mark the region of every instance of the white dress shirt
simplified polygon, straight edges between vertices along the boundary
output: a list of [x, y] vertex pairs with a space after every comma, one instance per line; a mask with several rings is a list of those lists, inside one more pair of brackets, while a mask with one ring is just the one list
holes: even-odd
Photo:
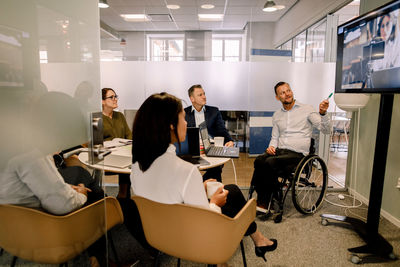
[[275, 112], [272, 119], [273, 125], [271, 140], [269, 146], [272, 146], [276, 148], [287, 149], [306, 155], [309, 153], [310, 144], [313, 127], [316, 128], [326, 134], [329, 134], [331, 129], [330, 120], [328, 115], [322, 116], [309, 105], [303, 104], [296, 101], [293, 107], [289, 110], [285, 110], [283, 107], [279, 110]]
[[[200, 112], [195, 109], [193, 105], [192, 107], [192, 111], [194, 111], [194, 114], [196, 127], [199, 127], [200, 124], [205, 121], [205, 107], [204, 105], [200, 111]], [[202, 145], [203, 145], [203, 142], [199, 131], [199, 144]]]
[[194, 111], [194, 112], [196, 127], [199, 127], [200, 124], [205, 121], [205, 106], [203, 106], [201, 110], [200, 111], [200, 112], [195, 109], [193, 105], [192, 107], [192, 111]]
[[210, 208], [215, 211], [220, 213], [221, 209], [215, 204], [209, 204], [203, 183], [202, 177], [196, 166], [183, 160], [176, 156], [176, 149], [174, 145], [170, 144], [166, 152], [157, 158], [145, 172], [140, 171], [138, 162], [132, 165], [131, 179], [131, 183], [134, 194], [138, 195], [157, 202], [168, 204], [182, 203], [206, 208]]
[[15, 157], [9, 161], [4, 171], [0, 175], [0, 204], [11, 204], [34, 208], [42, 208], [51, 213], [58, 215], [68, 213], [83, 206], [87, 199], [85, 195], [77, 192], [69, 185], [65, 183], [62, 177], [56, 168], [52, 160], [51, 156], [44, 156], [38, 151], [34, 151]]

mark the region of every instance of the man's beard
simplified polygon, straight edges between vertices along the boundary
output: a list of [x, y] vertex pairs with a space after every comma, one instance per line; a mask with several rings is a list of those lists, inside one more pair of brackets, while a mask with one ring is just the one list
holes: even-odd
[[293, 103], [294, 99], [292, 97], [290, 101], [286, 101], [286, 100], [282, 103], [285, 105], [289, 105]]

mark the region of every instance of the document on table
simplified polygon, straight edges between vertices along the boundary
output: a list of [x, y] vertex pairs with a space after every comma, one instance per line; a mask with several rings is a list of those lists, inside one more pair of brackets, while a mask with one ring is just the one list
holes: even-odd
[[108, 149], [110, 149], [123, 146], [132, 144], [132, 140], [120, 138], [114, 138], [113, 140], [109, 141], [104, 141], [104, 147]]

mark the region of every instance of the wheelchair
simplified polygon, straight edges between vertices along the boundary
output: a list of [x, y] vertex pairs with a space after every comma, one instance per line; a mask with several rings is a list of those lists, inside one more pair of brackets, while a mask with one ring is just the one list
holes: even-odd
[[[289, 191], [292, 190], [292, 199], [295, 209], [305, 215], [315, 213], [323, 202], [326, 193], [328, 178], [328, 173], [326, 164], [319, 156], [315, 154], [314, 139], [311, 139], [310, 151], [309, 155], [303, 157], [297, 165], [290, 168], [279, 173], [278, 186], [279, 184], [278, 191], [274, 192], [271, 196], [266, 214], [271, 214], [271, 206], [275, 198], [279, 209], [275, 211], [274, 223], [279, 223], [282, 219], [284, 202]], [[251, 185], [249, 189], [248, 199], [251, 199], [252, 195], [255, 190], [255, 186]]]

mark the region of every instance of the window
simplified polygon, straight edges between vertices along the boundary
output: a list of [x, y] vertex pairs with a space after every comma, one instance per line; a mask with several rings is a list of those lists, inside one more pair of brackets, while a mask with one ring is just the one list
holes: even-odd
[[213, 34], [212, 45], [212, 61], [225, 61], [236, 62], [241, 61], [241, 47], [242, 38], [240, 37], [234, 38], [236, 37], [222, 37], [214, 35]]
[[325, 39], [326, 27], [326, 19], [324, 19], [324, 20], [319, 23], [318, 23], [307, 29], [307, 35], [306, 56], [306, 62], [324, 62]]
[[148, 61], [184, 61], [184, 35], [169, 35], [168, 37], [164, 36], [148, 35]]
[[48, 63], [48, 57], [47, 52], [46, 50], [43, 50], [39, 51], [40, 64], [41, 63]]
[[306, 31], [304, 31], [298, 35], [294, 38], [294, 55], [293, 53], [294, 58], [293, 62], [305, 62], [305, 56], [306, 38]]
[[292, 50], [292, 39], [290, 39], [290, 40], [283, 44], [282, 43], [281, 49], [284, 50]]

